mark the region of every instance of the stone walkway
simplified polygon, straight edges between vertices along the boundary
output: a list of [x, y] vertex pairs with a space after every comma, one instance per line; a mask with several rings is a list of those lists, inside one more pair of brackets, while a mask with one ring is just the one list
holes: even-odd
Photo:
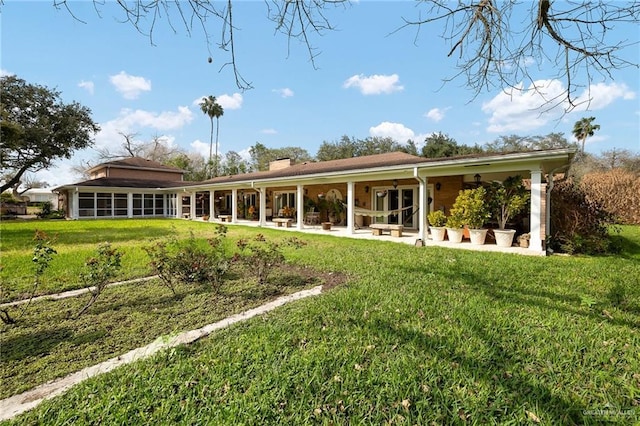
[[184, 344], [188, 344], [207, 336], [217, 330], [225, 328], [231, 325], [268, 312], [289, 302], [320, 294], [323, 286], [318, 286], [313, 288], [282, 297], [258, 307], [226, 318], [198, 329], [184, 332], [174, 336], [166, 337], [160, 337], [150, 344], [146, 346], [132, 350], [124, 354], [56, 380], [46, 383], [26, 392], [5, 399], [0, 401], [0, 421], [10, 419], [35, 407], [45, 400], [62, 394], [76, 384], [89, 378], [105, 373], [123, 365], [148, 357], [162, 350]]

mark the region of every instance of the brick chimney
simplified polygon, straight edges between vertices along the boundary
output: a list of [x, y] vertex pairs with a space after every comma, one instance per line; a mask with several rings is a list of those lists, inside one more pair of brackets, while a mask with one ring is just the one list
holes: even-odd
[[293, 161], [289, 158], [281, 158], [283, 159], [278, 159], [269, 163], [269, 171], [279, 170], [284, 169], [293, 165]]

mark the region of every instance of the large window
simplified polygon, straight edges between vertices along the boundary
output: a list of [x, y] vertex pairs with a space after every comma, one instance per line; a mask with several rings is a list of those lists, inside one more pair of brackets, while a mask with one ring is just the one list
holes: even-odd
[[95, 217], [95, 193], [79, 193], [78, 204], [78, 209], [79, 207], [78, 213], [80, 217]]
[[164, 216], [164, 194], [133, 194], [133, 216]]
[[280, 211], [286, 207], [288, 207], [294, 210], [296, 209], [296, 192], [274, 192], [274, 209], [280, 216]]

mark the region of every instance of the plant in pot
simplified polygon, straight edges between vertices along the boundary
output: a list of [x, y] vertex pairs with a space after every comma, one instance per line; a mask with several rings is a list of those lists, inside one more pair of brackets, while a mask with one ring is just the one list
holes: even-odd
[[505, 229], [509, 219], [513, 217], [525, 209], [528, 203], [530, 196], [523, 184], [520, 175], [514, 177], [510, 177], [503, 182], [494, 182], [490, 185], [488, 195], [488, 201], [493, 218], [498, 222], [498, 229], [493, 231], [495, 236], [497, 245], [503, 247], [511, 247], [515, 233], [515, 229]]
[[455, 243], [460, 243], [462, 240], [464, 232], [463, 227], [464, 223], [461, 210], [452, 208], [449, 217], [447, 217], [445, 225], [446, 229], [446, 233], [450, 242]]
[[459, 210], [463, 220], [464, 225], [468, 226], [471, 242], [472, 244], [479, 245], [483, 245], [486, 239], [487, 229], [482, 228], [490, 216], [489, 208], [485, 201], [486, 191], [484, 187], [460, 191], [458, 196], [455, 201], [452, 210]]
[[443, 241], [445, 237], [446, 230], [445, 226], [447, 219], [444, 213], [440, 210], [434, 210], [428, 214], [427, 218], [430, 225], [431, 237], [433, 241]]

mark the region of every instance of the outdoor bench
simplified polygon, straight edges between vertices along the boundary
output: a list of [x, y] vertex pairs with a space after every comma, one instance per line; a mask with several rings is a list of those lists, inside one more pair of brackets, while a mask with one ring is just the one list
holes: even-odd
[[232, 216], [233, 215], [218, 215], [218, 218], [223, 222], [231, 222]]
[[293, 222], [293, 219], [291, 218], [275, 218], [271, 220], [277, 225], [275, 226], [280, 227], [284, 226], [288, 228], [290, 227]]
[[371, 229], [374, 236], [378, 236], [382, 235], [383, 231], [389, 231], [392, 237], [402, 237], [403, 225], [399, 224], [370, 224], [369, 227]]

